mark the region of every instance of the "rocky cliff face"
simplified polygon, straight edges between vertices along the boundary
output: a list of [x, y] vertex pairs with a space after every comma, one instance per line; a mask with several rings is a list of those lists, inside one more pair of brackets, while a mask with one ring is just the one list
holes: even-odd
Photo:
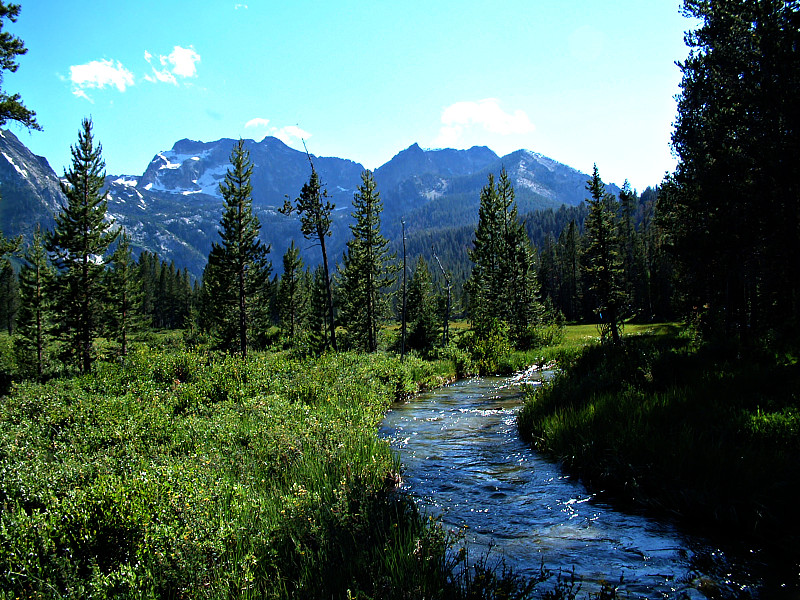
[[45, 158], [34, 155], [28, 149], [13, 133], [0, 129], [0, 230], [8, 236], [15, 236], [19, 234], [30, 236], [38, 223], [44, 230], [53, 226], [53, 214], [60, 210], [64, 197], [61, 191], [59, 179]]

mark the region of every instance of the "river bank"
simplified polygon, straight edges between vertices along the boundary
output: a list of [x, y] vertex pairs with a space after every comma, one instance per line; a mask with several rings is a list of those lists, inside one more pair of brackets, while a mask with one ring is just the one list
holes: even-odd
[[710, 346], [696, 347], [689, 338], [674, 335], [628, 337], [622, 346], [612, 349], [592, 345], [561, 362], [561, 374], [546, 388], [529, 395], [518, 420], [522, 438], [538, 450], [560, 462], [568, 472], [580, 478], [593, 490], [604, 490], [618, 502], [645, 507], [653, 513], [668, 514], [697, 528], [769, 548], [766, 560], [793, 580], [783, 582], [796, 589], [800, 527], [794, 515], [800, 484], [800, 414], [797, 407], [800, 378], [797, 362], [762, 355], [744, 358]]

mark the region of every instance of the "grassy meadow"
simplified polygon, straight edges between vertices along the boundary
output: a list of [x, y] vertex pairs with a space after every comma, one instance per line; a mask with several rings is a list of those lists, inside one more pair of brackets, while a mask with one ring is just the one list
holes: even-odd
[[375, 429], [390, 401], [452, 378], [450, 363], [343, 354], [299, 361], [282, 354], [256, 355], [246, 361], [222, 355], [182, 350], [157, 351], [141, 348], [121, 364], [99, 363], [91, 376], [57, 379], [45, 384], [21, 383], [0, 400], [0, 598], [125, 597], [152, 598], [248, 598], [443, 597], [450, 574], [446, 534], [417, 512], [412, 502], [393, 492], [398, 476], [398, 459]]

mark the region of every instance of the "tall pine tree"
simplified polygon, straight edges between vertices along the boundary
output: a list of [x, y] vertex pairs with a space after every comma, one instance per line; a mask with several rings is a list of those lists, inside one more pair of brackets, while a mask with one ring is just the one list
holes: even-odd
[[72, 166], [64, 175], [65, 182], [61, 184], [67, 203], [55, 218], [55, 229], [49, 236], [47, 245], [54, 263], [59, 270], [54, 287], [57, 335], [65, 344], [64, 359], [74, 360], [82, 373], [90, 372], [93, 359], [92, 344], [101, 323], [102, 311], [102, 277], [104, 269], [104, 255], [115, 238], [115, 233], [111, 231], [111, 223], [106, 219], [107, 203], [102, 191], [105, 175], [101, 144], [94, 145], [91, 119], [84, 119], [76, 145], [71, 148]]
[[283, 272], [280, 279], [278, 293], [278, 310], [283, 328], [292, 344], [294, 344], [295, 337], [301, 326], [306, 309], [308, 296], [303, 286], [303, 262], [301, 258], [299, 248], [292, 242], [283, 257]]
[[106, 273], [107, 298], [108, 302], [107, 319], [110, 332], [115, 337], [120, 346], [120, 355], [124, 357], [128, 355], [128, 342], [130, 334], [141, 327], [142, 319], [139, 309], [141, 305], [141, 281], [138, 277], [136, 265], [132, 257], [130, 244], [131, 238], [126, 232], [122, 231], [117, 247], [109, 258], [110, 266]]
[[623, 286], [623, 264], [620, 249], [620, 238], [617, 220], [617, 205], [615, 197], [606, 191], [595, 164], [592, 177], [587, 183], [589, 211], [585, 224], [586, 232], [586, 247], [584, 255], [584, 265], [587, 282], [594, 295], [596, 305], [595, 310], [600, 322], [601, 335], [604, 339], [610, 336], [613, 343], [618, 344], [620, 340], [620, 313], [625, 298]]
[[395, 282], [394, 270], [389, 264], [394, 258], [388, 251], [388, 242], [380, 230], [380, 214], [382, 210], [382, 202], [371, 171], [362, 172], [362, 183], [353, 201], [355, 223], [351, 226], [352, 238], [348, 241], [342, 276], [342, 319], [350, 334], [360, 348], [369, 352], [376, 352], [378, 345], [378, 332], [380, 320], [386, 309], [382, 291]]
[[35, 374], [37, 379], [42, 380], [47, 362], [47, 349], [52, 319], [51, 314], [51, 304], [47, 293], [56, 274], [48, 259], [44, 244], [44, 236], [37, 227], [31, 244], [27, 248], [23, 256], [24, 262], [20, 272], [21, 309], [18, 316], [18, 326], [20, 357], [20, 362], [28, 373]]
[[207, 273], [211, 270], [220, 294], [215, 299], [215, 305], [223, 319], [232, 316], [234, 320], [224, 330], [229, 333], [234, 332], [239, 351], [246, 358], [248, 345], [248, 315], [256, 298], [268, 283], [271, 266], [266, 259], [270, 249], [259, 240], [260, 224], [258, 217], [252, 213], [252, 187], [250, 182], [253, 166], [243, 140], [239, 139], [231, 154], [231, 165], [226, 174], [224, 182], [220, 184], [220, 192], [224, 201], [224, 209], [219, 233], [222, 239], [221, 243], [212, 244]]
[[316, 241], [320, 246], [326, 295], [327, 327], [331, 346], [333, 350], [337, 350], [333, 294], [328, 260], [326, 240], [331, 234], [331, 215], [335, 207], [328, 199], [327, 190], [323, 190], [319, 176], [315, 169], [310, 155], [307, 155], [311, 166], [311, 174], [308, 182], [304, 184], [294, 206], [287, 199], [281, 211], [283, 214], [298, 213], [301, 221], [301, 231], [305, 238]]

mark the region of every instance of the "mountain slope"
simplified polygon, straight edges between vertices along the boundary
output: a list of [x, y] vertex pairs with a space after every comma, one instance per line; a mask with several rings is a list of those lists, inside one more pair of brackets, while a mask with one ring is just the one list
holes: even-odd
[[[374, 171], [384, 204], [382, 219], [384, 234], [391, 240], [400, 240], [401, 220], [406, 222], [407, 232], [461, 228], [477, 223], [479, 195], [490, 173], [497, 175], [505, 168], [515, 186], [520, 215], [537, 209], [579, 204], [585, 197], [586, 174], [536, 153], [522, 150], [500, 157], [486, 147], [474, 147], [467, 150], [425, 150], [414, 144]], [[130, 231], [135, 253], [147, 249], [199, 275], [203, 270], [212, 242], [219, 240], [217, 230], [223, 206], [218, 186], [224, 178], [235, 141], [229, 138], [206, 143], [186, 139], [176, 142], [171, 149], [157, 152], [142, 175], [109, 175], [106, 179], [109, 217]], [[286, 198], [294, 199], [310, 175], [310, 157], [335, 205], [329, 245], [331, 258], [338, 261], [350, 236], [352, 198], [361, 181], [363, 166], [347, 159], [310, 156], [289, 147], [276, 138], [266, 137], [261, 141], [245, 140], [253, 165], [253, 207], [262, 224], [262, 239], [272, 245], [271, 260], [277, 267], [291, 239], [297, 243], [307, 264], [318, 264], [319, 249], [301, 237], [298, 217], [278, 213]], [[47, 229], [52, 227], [53, 217], [63, 201], [58, 178], [44, 158], [34, 156], [12, 133], [0, 132], [0, 227], [6, 235], [31, 234], [37, 222]]]

